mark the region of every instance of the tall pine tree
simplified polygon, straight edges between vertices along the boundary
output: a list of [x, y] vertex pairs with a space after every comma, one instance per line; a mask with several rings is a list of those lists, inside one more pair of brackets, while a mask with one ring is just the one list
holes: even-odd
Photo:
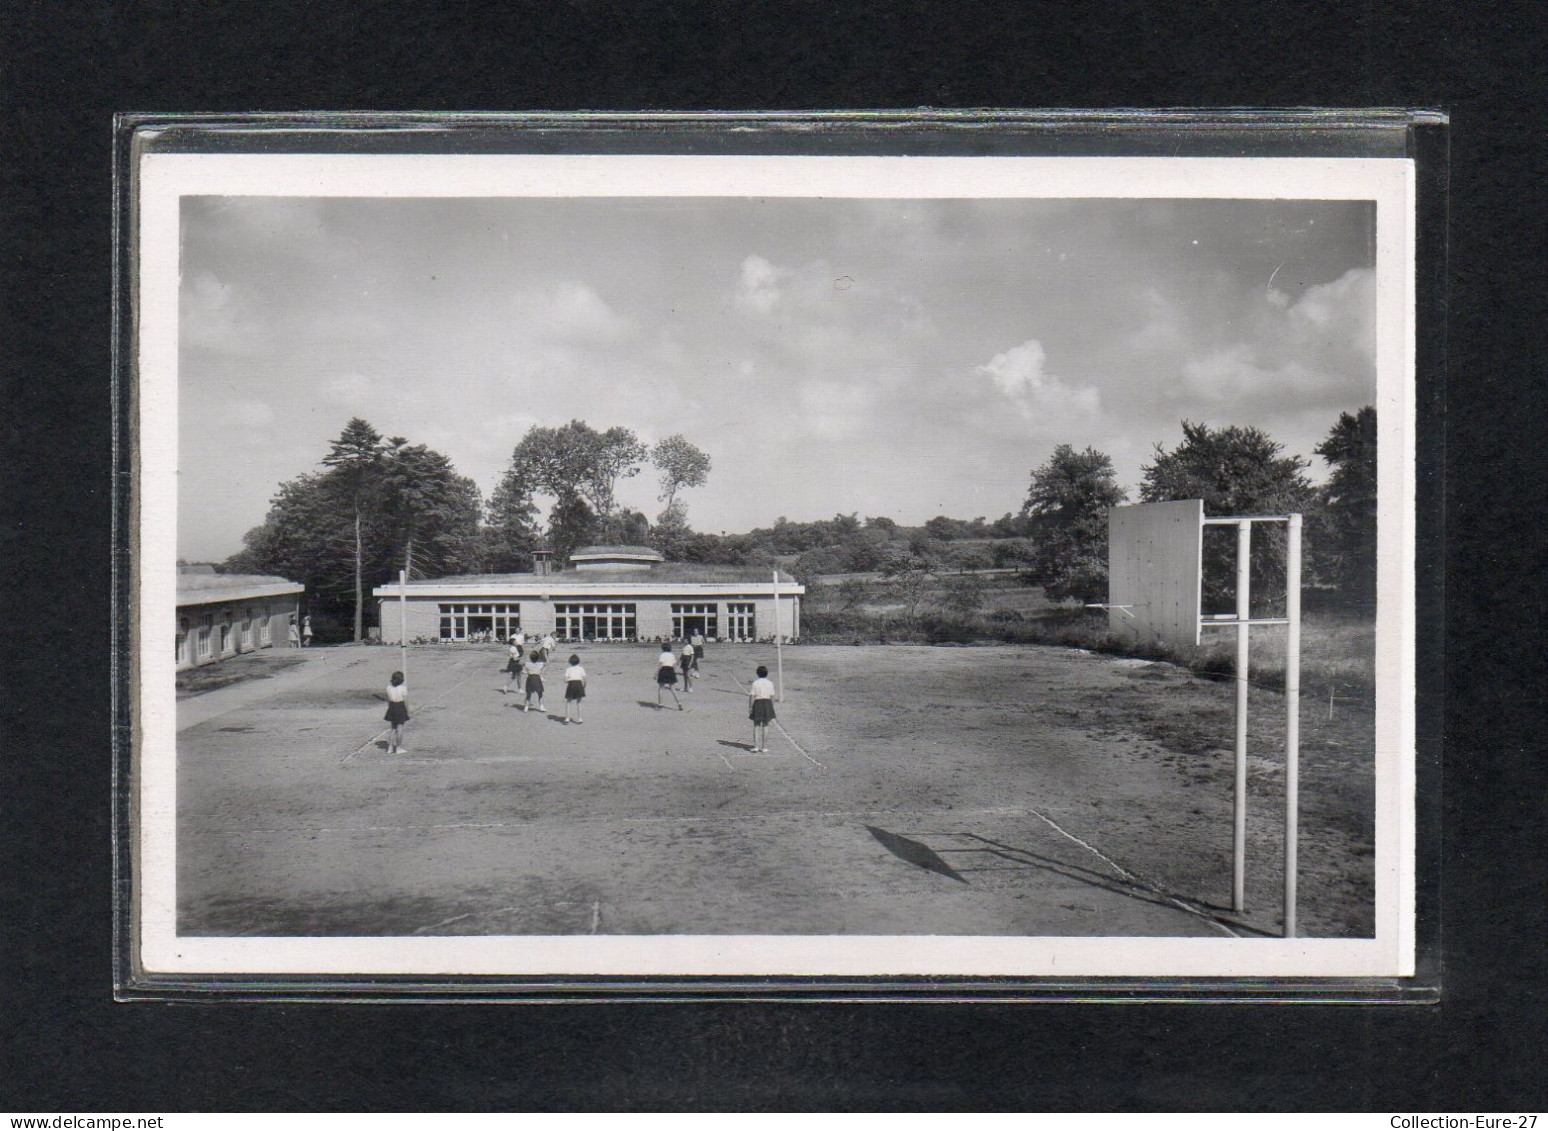
[[383, 438], [368, 422], [356, 417], [351, 419], [322, 462], [331, 469], [331, 480], [350, 507], [354, 539], [353, 567], [354, 581], [354, 640], [358, 642], [364, 638], [364, 578], [366, 554], [365, 529], [367, 513], [378, 502], [383, 456]]

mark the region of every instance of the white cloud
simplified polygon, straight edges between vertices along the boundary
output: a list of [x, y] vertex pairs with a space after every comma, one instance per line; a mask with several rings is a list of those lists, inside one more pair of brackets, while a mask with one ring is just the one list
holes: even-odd
[[1076, 418], [1094, 417], [1100, 410], [1100, 393], [1095, 387], [1073, 387], [1046, 371], [1046, 352], [1037, 338], [1029, 340], [996, 356], [987, 363], [976, 368], [975, 373], [989, 381], [1028, 418], [1050, 418], [1060, 421]]
[[1311, 286], [1293, 303], [1285, 293], [1270, 289], [1265, 306], [1258, 309], [1251, 340], [1240, 340], [1185, 359], [1176, 391], [1182, 400], [1203, 402], [1218, 408], [1228, 404], [1238, 412], [1253, 412], [1296, 403], [1303, 407], [1344, 402], [1361, 381], [1374, 384], [1374, 272], [1354, 268], [1330, 283]]
[[761, 314], [768, 314], [778, 302], [782, 294], [781, 282], [791, 273], [787, 270], [779, 268], [768, 260], [758, 255], [749, 255], [743, 261], [736, 296], [737, 304]]
[[1294, 362], [1268, 368], [1259, 363], [1257, 349], [1244, 343], [1239, 343], [1186, 361], [1183, 366], [1183, 384], [1187, 393], [1194, 397], [1225, 402], [1234, 408], [1285, 385], [1305, 379], [1305, 368]]
[[1140, 300], [1146, 315], [1146, 320], [1139, 330], [1130, 336], [1128, 346], [1137, 353], [1149, 353], [1174, 350], [1183, 343], [1185, 326], [1182, 314], [1175, 302], [1162, 294], [1156, 287], [1145, 288]]
[[591, 286], [577, 281], [565, 281], [551, 287], [523, 291], [514, 296], [513, 302], [523, 335], [540, 340], [581, 343], [614, 341], [631, 329], [630, 321], [616, 313]]
[[1335, 281], [1309, 287], [1299, 300], [1289, 307], [1286, 314], [1288, 328], [1293, 337], [1308, 346], [1344, 350], [1369, 361], [1375, 357], [1375, 274], [1371, 269], [1351, 269]]

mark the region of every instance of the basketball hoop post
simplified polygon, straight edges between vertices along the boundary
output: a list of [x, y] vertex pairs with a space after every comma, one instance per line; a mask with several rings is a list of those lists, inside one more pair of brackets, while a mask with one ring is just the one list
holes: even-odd
[[1237, 626], [1235, 686], [1235, 738], [1233, 827], [1233, 910], [1241, 914], [1245, 909], [1245, 867], [1247, 800], [1247, 758], [1251, 615], [1250, 602], [1251, 521], [1237, 523], [1237, 557], [1236, 602]]
[[1301, 598], [1302, 514], [1292, 513], [1288, 517], [1287, 560], [1287, 628], [1285, 670], [1286, 726], [1284, 908], [1284, 938], [1294, 938], [1297, 933], [1298, 810]]
[[[1285, 696], [1287, 703], [1284, 838], [1284, 937], [1296, 937], [1298, 844], [1299, 722], [1303, 515], [1299, 513], [1205, 516], [1201, 499], [1113, 507], [1109, 512], [1109, 600], [1086, 606], [1108, 610], [1110, 630], [1142, 640], [1158, 642], [1184, 654], [1199, 644], [1202, 628], [1236, 628], [1232, 910], [1245, 912], [1250, 656], [1252, 628], [1286, 626]], [[1257, 523], [1283, 523], [1287, 528], [1286, 601], [1284, 617], [1251, 615], [1252, 526]], [[1202, 613], [1202, 533], [1209, 526], [1237, 528], [1235, 612]]]

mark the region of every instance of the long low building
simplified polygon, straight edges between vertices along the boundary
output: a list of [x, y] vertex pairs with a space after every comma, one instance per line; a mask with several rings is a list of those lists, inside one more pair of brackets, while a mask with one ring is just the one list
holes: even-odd
[[181, 670], [219, 661], [226, 657], [286, 643], [290, 626], [297, 623], [303, 586], [278, 577], [259, 575], [214, 574], [213, 570], [180, 568], [177, 585], [176, 669]]
[[386, 642], [424, 640], [457, 641], [508, 638], [520, 630], [529, 636], [551, 633], [563, 641], [682, 639], [697, 632], [717, 641], [749, 641], [799, 637], [802, 586], [785, 573], [766, 568], [667, 563], [658, 552], [646, 547], [587, 547], [571, 555], [569, 569], [552, 571], [545, 553], [539, 552], [535, 571], [528, 573], [455, 576], [379, 586], [372, 592], [380, 601], [381, 637]]

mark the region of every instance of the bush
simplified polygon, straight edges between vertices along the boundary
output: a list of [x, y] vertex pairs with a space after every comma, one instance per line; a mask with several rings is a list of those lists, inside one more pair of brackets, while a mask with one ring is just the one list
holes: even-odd
[[918, 631], [925, 641], [932, 644], [947, 643], [967, 644], [982, 638], [984, 634], [974, 622], [964, 617], [947, 614], [927, 614], [919, 619]]

